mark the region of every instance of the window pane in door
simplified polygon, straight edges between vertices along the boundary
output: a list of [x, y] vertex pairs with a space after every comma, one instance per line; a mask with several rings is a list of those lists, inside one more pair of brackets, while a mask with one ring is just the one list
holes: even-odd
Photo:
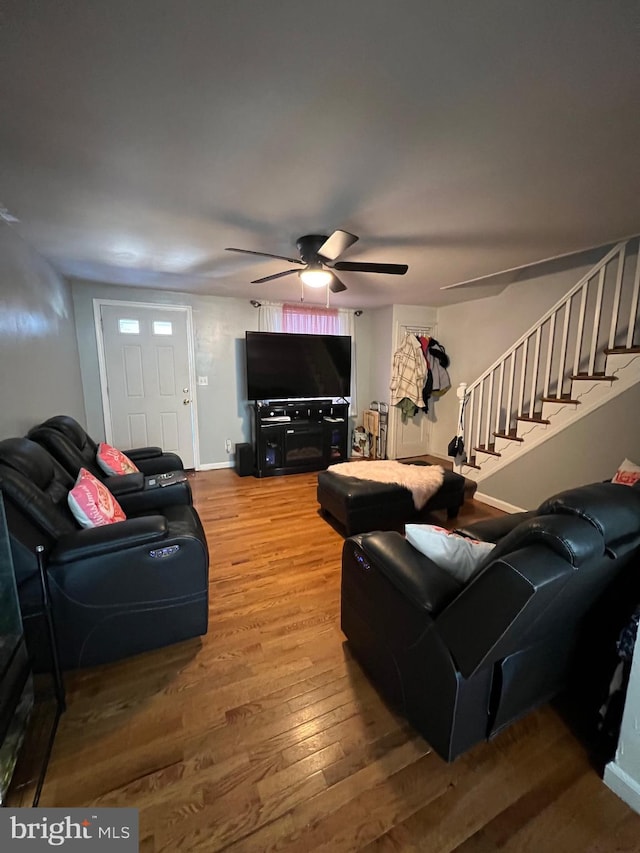
[[119, 326], [119, 330], [121, 334], [140, 334], [140, 328], [139, 321], [135, 319], [128, 319], [120, 318], [118, 321]]
[[153, 333], [156, 335], [172, 335], [172, 321], [153, 321]]

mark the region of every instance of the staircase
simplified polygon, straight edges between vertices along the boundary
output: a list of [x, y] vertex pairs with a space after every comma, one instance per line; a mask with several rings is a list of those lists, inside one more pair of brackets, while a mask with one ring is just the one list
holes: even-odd
[[640, 263], [639, 238], [633, 238], [615, 246], [559, 301], [471, 385], [459, 387], [459, 399], [466, 397], [463, 419], [467, 463], [461, 466], [461, 473], [478, 483], [577, 420], [640, 381], [640, 336], [637, 329], [640, 286]]

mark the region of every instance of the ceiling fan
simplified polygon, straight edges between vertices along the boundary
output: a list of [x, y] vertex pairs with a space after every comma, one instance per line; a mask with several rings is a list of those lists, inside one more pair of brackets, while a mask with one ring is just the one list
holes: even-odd
[[295, 242], [301, 258], [296, 258], [256, 251], [229, 247], [225, 250], [283, 260], [300, 265], [305, 269], [290, 269], [254, 280], [250, 283], [260, 284], [292, 274], [297, 273], [304, 284], [313, 287], [328, 287], [331, 292], [336, 293], [347, 290], [346, 286], [335, 274], [334, 270], [380, 273], [395, 275], [404, 275], [408, 269], [407, 264], [396, 264], [361, 262], [337, 261], [340, 256], [360, 238], [346, 231], [336, 230], [329, 236], [312, 234], [301, 237]]

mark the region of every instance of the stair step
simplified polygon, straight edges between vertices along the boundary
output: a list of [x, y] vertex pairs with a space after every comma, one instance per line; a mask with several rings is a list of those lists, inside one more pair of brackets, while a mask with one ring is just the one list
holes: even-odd
[[522, 421], [532, 423], [537, 423], [541, 424], [546, 425], [550, 424], [550, 420], [542, 418], [541, 413], [533, 416], [525, 416], [523, 415], [516, 418], [517, 421]]
[[514, 429], [508, 433], [504, 432], [494, 432], [493, 434], [496, 438], [500, 438], [515, 441], [522, 443], [524, 439], [516, 435], [516, 430]]
[[481, 466], [477, 464], [476, 465], [476, 461], [475, 457], [471, 457], [471, 458], [467, 460], [464, 464], [465, 466], [479, 470], [481, 470]]
[[604, 353], [608, 355], [611, 354], [636, 354], [640, 353], [640, 346], [633, 346], [631, 347], [621, 347], [605, 348]]
[[618, 377], [614, 376], [609, 376], [602, 373], [596, 373], [592, 374], [579, 374], [571, 375], [570, 378], [572, 380], [580, 380], [603, 381], [616, 381]]
[[487, 446], [479, 446], [472, 448], [477, 452], [481, 452], [498, 457], [502, 455], [495, 450], [495, 444], [491, 444]]
[[578, 400], [571, 399], [570, 395], [564, 395], [559, 398], [554, 396], [542, 397], [542, 402], [560, 403], [564, 403], [580, 405], [580, 401]]

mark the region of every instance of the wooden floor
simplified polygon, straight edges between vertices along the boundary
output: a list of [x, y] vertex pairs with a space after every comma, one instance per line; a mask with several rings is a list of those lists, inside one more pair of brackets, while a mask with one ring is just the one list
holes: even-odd
[[[499, 850], [565, 853], [640, 850], [640, 818], [605, 787], [584, 751], [555, 710], [547, 705], [487, 744], [481, 744], [449, 766], [405, 722], [386, 707], [350, 655], [339, 628], [340, 533], [317, 514], [314, 473], [258, 480], [226, 470], [198, 473], [192, 481], [196, 505], [206, 529], [211, 554], [210, 629], [206, 637], [116, 664], [67, 676], [68, 710], [63, 716], [41, 800], [43, 806], [134, 806], [140, 808], [141, 851], [356, 851], [418, 851], [480, 853]], [[463, 508], [459, 523], [499, 512], [472, 502]]]

